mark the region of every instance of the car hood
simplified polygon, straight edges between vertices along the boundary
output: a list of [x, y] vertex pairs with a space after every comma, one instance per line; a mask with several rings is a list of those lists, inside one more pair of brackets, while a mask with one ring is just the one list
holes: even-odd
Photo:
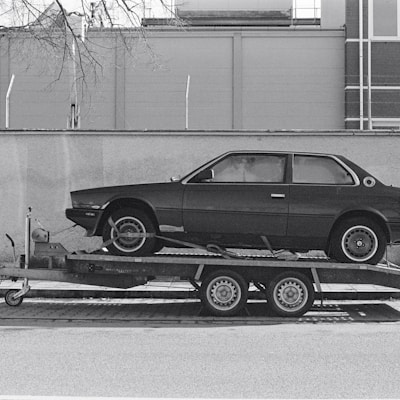
[[127, 197], [128, 198], [134, 198], [146, 200], [149, 196], [153, 196], [159, 193], [167, 194], [169, 192], [175, 192], [181, 188], [181, 183], [177, 182], [171, 182], [169, 183], [160, 183], [140, 184], [116, 186], [101, 187], [74, 191], [71, 192], [71, 198], [73, 207], [89, 206], [95, 208], [100, 208], [109, 202], [115, 199]]

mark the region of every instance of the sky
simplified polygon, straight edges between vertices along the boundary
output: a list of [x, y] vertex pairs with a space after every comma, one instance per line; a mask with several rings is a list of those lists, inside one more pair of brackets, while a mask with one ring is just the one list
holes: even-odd
[[[25, 17], [27, 16], [26, 7], [21, 6], [23, 0], [0, 0], [0, 24], [5, 25], [22, 25], [15, 20], [24, 15], [12, 11], [12, 4], [20, 5], [14, 8], [14, 10], [20, 10], [25, 9]], [[160, 18], [169, 16], [167, 12], [159, 0], [128, 0], [128, 3], [137, 3], [140, 5], [135, 8], [140, 15], [141, 16], [152, 17], [156, 17]], [[82, 13], [82, 3], [88, 5], [92, 2], [96, 2], [99, 0], [59, 0], [65, 9], [69, 12], [77, 11]], [[54, 0], [28, 0], [37, 10], [44, 11]], [[166, 4], [171, 5], [174, 0], [167, 0]], [[110, 5], [116, 0], [106, 0]], [[31, 14], [31, 21], [36, 19]], [[145, 3], [144, 7], [139, 3]]]

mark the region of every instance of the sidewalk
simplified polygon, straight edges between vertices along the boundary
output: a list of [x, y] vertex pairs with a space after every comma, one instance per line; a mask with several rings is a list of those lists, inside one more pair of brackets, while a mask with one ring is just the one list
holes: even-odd
[[[82, 285], [59, 282], [37, 281], [30, 280], [31, 291], [25, 297], [42, 298], [160, 298], [177, 299], [196, 298], [197, 294], [191, 284], [185, 281], [176, 280], [164, 281], [152, 281], [145, 285], [135, 287], [128, 289], [118, 289], [99, 286]], [[369, 300], [400, 299], [400, 290], [376, 285], [336, 284], [322, 284], [323, 298], [330, 300]], [[5, 292], [10, 289], [20, 289], [22, 285], [22, 280], [17, 282], [5, 281], [0, 281], [0, 296], [4, 296]], [[258, 292], [255, 288], [250, 287], [249, 298], [252, 299], [262, 298], [262, 294]]]

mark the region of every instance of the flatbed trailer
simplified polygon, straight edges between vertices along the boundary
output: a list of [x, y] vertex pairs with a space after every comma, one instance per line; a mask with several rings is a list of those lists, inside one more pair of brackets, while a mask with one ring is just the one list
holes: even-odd
[[31, 254], [30, 220], [27, 220], [25, 253], [13, 262], [0, 265], [0, 279], [23, 280], [22, 290], [12, 289], [6, 292], [5, 301], [9, 306], [19, 306], [29, 290], [29, 280], [40, 280], [66, 282], [128, 289], [139, 285], [143, 285], [156, 278], [178, 277], [191, 283], [197, 292], [204, 307], [212, 314], [218, 316], [230, 316], [238, 314], [246, 305], [248, 297], [248, 290], [251, 283], [264, 294], [271, 311], [280, 316], [301, 316], [309, 310], [314, 302], [316, 293], [320, 292], [323, 300], [321, 283], [375, 284], [400, 289], [400, 267], [390, 263], [376, 265], [334, 262], [328, 259], [296, 257], [296, 260], [283, 259], [273, 252], [271, 256], [239, 255], [223, 251], [219, 254], [201, 255], [182, 255], [158, 254], [153, 256], [139, 257], [114, 256], [102, 253], [90, 254], [70, 254], [60, 243], [50, 243], [45, 240], [36, 242], [34, 254]]
[[349, 264], [333, 262], [328, 260], [300, 259], [293, 261], [281, 260], [269, 257], [248, 257], [241, 259], [229, 259], [215, 256], [197, 255], [160, 255], [145, 257], [127, 257], [98, 254], [67, 254], [62, 256], [56, 255], [35, 256], [30, 258], [29, 267], [25, 268], [24, 256], [17, 263], [0, 265], [0, 279], [25, 279], [21, 290], [12, 289], [6, 293], [5, 298], [8, 305], [15, 306], [21, 304], [24, 296], [29, 290], [29, 279], [83, 284], [121, 288], [125, 289], [144, 284], [154, 279], [176, 277], [190, 282], [198, 293], [204, 307], [213, 314], [219, 316], [231, 316], [237, 314], [246, 306], [249, 284], [253, 283], [257, 289], [264, 293], [269, 306], [278, 316], [300, 316], [307, 312], [314, 303], [316, 293], [320, 292], [323, 299], [321, 283], [376, 284], [400, 289], [400, 269], [384, 264], [373, 265], [363, 264]]

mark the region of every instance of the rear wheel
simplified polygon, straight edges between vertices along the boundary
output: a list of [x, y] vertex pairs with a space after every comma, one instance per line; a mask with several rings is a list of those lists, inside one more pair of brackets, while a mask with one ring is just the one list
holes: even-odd
[[267, 285], [267, 300], [271, 310], [277, 315], [285, 317], [298, 317], [304, 314], [310, 309], [313, 304], [315, 296], [315, 293], [313, 285], [310, 279], [305, 275], [296, 271], [286, 271], [273, 278]]
[[382, 259], [387, 245], [387, 239], [385, 234], [379, 224], [374, 221], [364, 217], [347, 219], [341, 222], [332, 234], [331, 243], [331, 251], [332, 257], [341, 262], [365, 263], [376, 264]]
[[248, 285], [244, 278], [239, 274], [233, 271], [225, 270], [216, 271], [207, 276], [200, 286], [200, 296], [204, 307], [214, 315], [219, 316], [231, 316], [236, 315], [243, 309], [246, 304], [248, 295]]
[[110, 216], [111, 220], [106, 221], [103, 230], [103, 238], [104, 242], [109, 242], [107, 248], [111, 254], [124, 256], [143, 255], [150, 254], [154, 252], [156, 244], [156, 237], [155, 239], [156, 230], [152, 221], [146, 213], [141, 210], [132, 208], [125, 208], [114, 211]]

